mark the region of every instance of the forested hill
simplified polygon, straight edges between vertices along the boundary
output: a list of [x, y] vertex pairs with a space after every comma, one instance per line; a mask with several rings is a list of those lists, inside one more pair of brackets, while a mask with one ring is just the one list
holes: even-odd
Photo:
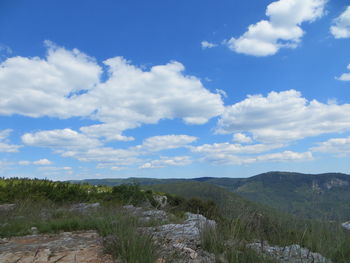
[[350, 175], [338, 173], [312, 174], [308, 174], [284, 172], [268, 172], [248, 178], [222, 178], [206, 177], [190, 179], [158, 179], [140, 178], [118, 179], [85, 180], [79, 182], [86, 182], [97, 185], [118, 185], [124, 183], [134, 183], [142, 185], [170, 184], [188, 181], [198, 181], [207, 183], [222, 187], [243, 197], [249, 200], [264, 204], [299, 216], [310, 218], [321, 218], [329, 220], [348, 220], [350, 217]]

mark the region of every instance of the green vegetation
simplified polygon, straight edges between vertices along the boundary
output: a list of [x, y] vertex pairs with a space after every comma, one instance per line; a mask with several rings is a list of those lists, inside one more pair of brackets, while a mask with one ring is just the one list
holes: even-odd
[[98, 209], [98, 211], [89, 211], [89, 213], [83, 213], [70, 210], [69, 207], [55, 204], [49, 201], [43, 202], [36, 202], [29, 201], [20, 203], [14, 211], [0, 214], [0, 237], [6, 237], [18, 235], [26, 235], [31, 234], [31, 228], [36, 227], [40, 233], [56, 233], [62, 231], [97, 230], [101, 236], [111, 238], [105, 245], [105, 250], [115, 258], [123, 261], [121, 262], [149, 263], [153, 262], [157, 259], [156, 246], [151, 242], [151, 236], [139, 233], [136, 229], [140, 226], [137, 219], [123, 213], [121, 213], [120, 207], [111, 205]]
[[247, 178], [204, 178], [194, 179], [204, 182], [222, 187], [241, 196], [246, 199], [281, 210], [300, 217], [313, 219], [334, 220], [342, 222], [346, 221], [350, 219], [350, 175], [336, 173], [320, 174], [307, 174], [280, 172], [270, 172]]
[[[350, 243], [350, 233], [344, 230], [339, 223], [326, 221], [305, 219], [301, 218], [261, 205], [245, 200], [236, 194], [217, 186], [205, 183], [188, 181], [186, 182], [147, 186], [154, 190], [167, 192], [188, 198], [200, 198], [206, 200], [215, 202], [218, 206], [220, 215], [219, 226], [215, 233], [210, 233], [204, 236], [204, 243], [206, 248], [210, 251], [219, 255], [226, 251], [227, 257], [232, 257], [236, 259], [229, 262], [271, 262], [270, 259], [260, 259], [268, 261], [251, 261], [254, 253], [245, 248], [245, 244], [255, 240], [260, 241], [267, 241], [272, 245], [277, 245], [283, 247], [294, 244], [298, 244], [315, 252], [318, 252], [334, 261], [343, 263], [350, 262], [350, 247], [345, 245]], [[230, 248], [225, 244], [231, 244]]]
[[[281, 247], [297, 244], [319, 253], [329, 258], [335, 263], [350, 263], [350, 234], [341, 227], [339, 223], [319, 220], [302, 219], [266, 206], [249, 201], [222, 187], [207, 183], [190, 181], [179, 181], [168, 184], [156, 184], [143, 187], [133, 184], [110, 187], [106, 186], [94, 186], [86, 184], [73, 184], [65, 182], [54, 182], [46, 180], [14, 179], [0, 179], [0, 203], [17, 203], [15, 211], [0, 213], [0, 237], [31, 234], [31, 227], [36, 227], [40, 233], [55, 233], [61, 231], [90, 230], [97, 230], [103, 237], [116, 237], [105, 245], [106, 251], [125, 262], [155, 262], [157, 255], [157, 248], [151, 241], [151, 236], [142, 234], [137, 230], [142, 224], [135, 218], [121, 212], [120, 206], [128, 204], [157, 207], [157, 202], [152, 198], [156, 194], [165, 194], [168, 199], [168, 206], [164, 209], [176, 216], [179, 221], [185, 212], [199, 213], [217, 221], [218, 225], [216, 229], [209, 228], [202, 233], [202, 245], [207, 251], [216, 254], [218, 258], [223, 257], [229, 262], [242, 262], [275, 263], [273, 259], [262, 257], [247, 247], [247, 243], [267, 241], [272, 245], [277, 245]], [[98, 210], [86, 213], [70, 210], [71, 204], [82, 202], [99, 202], [103, 205]]]

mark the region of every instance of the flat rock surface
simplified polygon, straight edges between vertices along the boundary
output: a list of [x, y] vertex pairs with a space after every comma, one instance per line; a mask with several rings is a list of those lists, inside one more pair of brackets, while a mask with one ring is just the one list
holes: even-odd
[[0, 239], [0, 263], [6, 263], [78, 263], [114, 263], [111, 257], [103, 254], [103, 249], [100, 236], [94, 231], [85, 231], [83, 232], [65, 232], [60, 234], [46, 235], [36, 235], [10, 238], [6, 239]]

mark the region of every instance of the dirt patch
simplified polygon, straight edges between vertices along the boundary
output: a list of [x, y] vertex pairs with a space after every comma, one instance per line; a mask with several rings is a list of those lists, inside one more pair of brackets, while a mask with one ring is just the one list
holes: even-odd
[[4, 239], [0, 239], [0, 262], [3, 263], [82, 263], [112, 263], [114, 262], [110, 256], [103, 254], [102, 240], [95, 231], [85, 231], [83, 232], [66, 232], [54, 235], [36, 235], [20, 237], [16, 237]]

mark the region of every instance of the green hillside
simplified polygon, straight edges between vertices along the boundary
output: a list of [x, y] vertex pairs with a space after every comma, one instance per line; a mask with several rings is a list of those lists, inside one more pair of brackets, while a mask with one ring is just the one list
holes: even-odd
[[342, 221], [350, 219], [350, 175], [336, 173], [318, 174], [308, 174], [277, 172], [269, 172], [245, 179], [215, 178], [208, 178], [205, 182], [223, 187], [228, 190], [232, 191], [249, 200], [261, 203], [293, 214], [299, 216], [310, 218], [321, 218], [327, 220], [338, 220]]
[[[85, 180], [79, 182], [86, 182], [96, 185], [117, 185], [125, 183], [135, 183], [146, 186], [150, 186], [163, 185], [155, 187], [159, 189], [164, 189], [168, 192], [181, 191], [179, 194], [186, 196], [196, 196], [202, 198], [214, 197], [209, 191], [204, 191], [208, 186], [201, 185], [202, 183], [211, 184], [237, 194], [245, 199], [271, 207], [300, 217], [330, 220], [344, 221], [350, 219], [350, 175], [337, 173], [317, 174], [308, 174], [281, 172], [270, 172], [247, 178], [219, 178], [207, 177], [191, 179], [160, 179], [140, 178], [118, 179]], [[199, 184], [184, 184], [182, 183], [194, 181]], [[175, 186], [174, 184], [180, 185], [183, 184], [183, 188]], [[196, 191], [197, 187], [201, 189]]]

